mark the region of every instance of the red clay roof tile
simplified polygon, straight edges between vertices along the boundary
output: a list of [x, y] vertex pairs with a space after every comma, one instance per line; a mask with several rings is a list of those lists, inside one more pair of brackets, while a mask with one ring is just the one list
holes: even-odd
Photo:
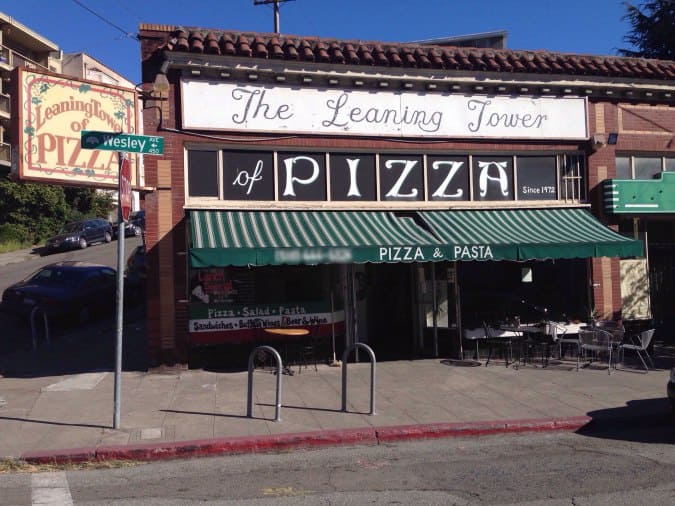
[[[299, 41], [293, 36], [273, 34], [226, 31], [163, 27], [166, 34], [166, 39], [160, 50], [175, 52], [217, 54], [247, 58], [269, 58], [338, 64], [400, 67], [439, 68], [449, 70], [476, 70], [492, 72], [579, 74], [620, 77], [632, 77], [658, 79], [672, 79], [675, 75], [675, 61], [557, 53], [542, 51], [523, 51], [452, 47], [417, 44], [380, 43], [376, 42], [344, 41], [332, 39], [306, 38]], [[157, 25], [148, 25], [148, 31], [157, 32]]]

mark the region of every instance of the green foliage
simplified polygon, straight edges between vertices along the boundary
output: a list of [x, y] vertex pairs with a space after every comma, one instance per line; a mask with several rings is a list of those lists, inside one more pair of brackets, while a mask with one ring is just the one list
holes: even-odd
[[96, 217], [107, 218], [109, 212], [112, 207], [112, 195], [108, 192], [100, 192], [90, 188], [76, 188], [64, 187], [65, 198], [70, 207], [70, 210], [67, 221], [75, 221], [81, 219], [92, 217]]
[[0, 243], [14, 242], [36, 244], [57, 233], [64, 223], [90, 217], [101, 217], [107, 219], [108, 213], [112, 206], [112, 198], [109, 192], [98, 192], [94, 189], [84, 188], [71, 188], [55, 185], [18, 182], [3, 178], [0, 182]]
[[68, 209], [62, 187], [53, 185], [21, 183], [3, 179], [0, 183], [0, 225], [10, 225], [25, 234], [28, 241], [35, 244], [54, 234], [62, 225], [67, 215]]
[[4, 223], [0, 225], [0, 243], [15, 243], [22, 244], [31, 242], [28, 230], [23, 225]]
[[619, 54], [623, 56], [652, 58], [668, 60], [675, 60], [675, 2], [671, 0], [644, 0], [640, 5], [636, 6], [628, 2], [623, 2], [628, 12], [622, 18], [629, 21], [632, 27], [630, 32], [624, 37], [624, 41], [630, 43], [636, 50], [619, 49]]

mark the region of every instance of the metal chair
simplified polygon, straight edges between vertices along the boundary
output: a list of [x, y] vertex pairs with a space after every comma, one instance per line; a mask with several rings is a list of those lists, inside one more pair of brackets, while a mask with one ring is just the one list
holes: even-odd
[[484, 324], [485, 335], [488, 348], [488, 356], [485, 365], [487, 367], [491, 359], [494, 349], [502, 350], [506, 368], [510, 364], [509, 359], [512, 364], [516, 362], [513, 357], [513, 341], [517, 339], [522, 339], [522, 333], [518, 332], [500, 330]]
[[593, 361], [593, 358], [603, 355], [607, 355], [608, 359], [608, 374], [611, 374], [612, 364], [612, 355], [615, 347], [618, 347], [618, 342], [613, 334], [609, 331], [597, 328], [581, 329], [579, 335], [581, 354], [585, 360], [587, 356], [587, 352], [591, 352], [591, 356], [589, 364]]
[[620, 359], [619, 362], [623, 363], [624, 354], [626, 350], [635, 351], [637, 355], [640, 359], [647, 373], [649, 369], [644, 359], [643, 354], [646, 356], [652, 368], [654, 368], [654, 364], [647, 350], [651, 342], [654, 335], [655, 329], [650, 329], [641, 332], [633, 338], [632, 342], [622, 343], [619, 347], [619, 355]]

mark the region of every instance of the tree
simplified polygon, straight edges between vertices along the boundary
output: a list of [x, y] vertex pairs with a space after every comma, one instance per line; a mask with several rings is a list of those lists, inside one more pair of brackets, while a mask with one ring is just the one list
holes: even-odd
[[12, 181], [8, 178], [0, 178], [0, 243], [9, 240], [25, 243], [36, 244], [57, 233], [64, 223], [90, 217], [98, 217], [107, 218], [112, 205], [112, 198], [109, 192], [100, 192], [91, 188], [75, 188], [56, 185]]
[[64, 222], [68, 214], [69, 210], [62, 187], [55, 185], [34, 184], [15, 182], [7, 179], [0, 181], [0, 225], [6, 225], [2, 230], [13, 230], [13, 240], [35, 244], [57, 231]]
[[636, 6], [628, 2], [623, 2], [627, 9], [623, 19], [628, 20], [632, 27], [631, 31], [624, 37], [624, 41], [629, 43], [637, 50], [619, 49], [619, 54], [623, 56], [675, 60], [675, 0], [650, 0]]

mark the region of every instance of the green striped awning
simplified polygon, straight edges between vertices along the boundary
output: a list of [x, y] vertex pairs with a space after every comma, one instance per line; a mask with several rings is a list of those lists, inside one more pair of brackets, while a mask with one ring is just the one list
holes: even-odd
[[189, 254], [192, 267], [205, 267], [257, 265], [386, 262], [418, 262], [443, 260], [437, 238], [417, 224], [412, 217], [398, 216], [391, 212], [369, 211], [243, 211], [190, 210], [189, 214], [191, 225], [191, 245]]
[[445, 246], [444, 253], [447, 260], [526, 260], [539, 259], [643, 256], [643, 246], [641, 241], [628, 238], [615, 232], [598, 221], [588, 210], [580, 208], [557, 208], [553, 209], [514, 209], [423, 211], [418, 213]]

